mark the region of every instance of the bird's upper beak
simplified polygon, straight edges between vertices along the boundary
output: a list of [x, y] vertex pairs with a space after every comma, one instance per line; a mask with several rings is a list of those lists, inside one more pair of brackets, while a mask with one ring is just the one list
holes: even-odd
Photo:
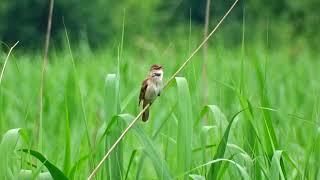
[[157, 77], [161, 76], [161, 73], [154, 73], [154, 76], [159, 76]]

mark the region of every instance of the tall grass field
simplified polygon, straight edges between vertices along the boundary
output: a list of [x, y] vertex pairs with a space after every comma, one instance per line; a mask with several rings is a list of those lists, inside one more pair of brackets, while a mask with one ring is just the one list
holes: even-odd
[[[268, 31], [253, 42], [247, 43], [245, 38], [251, 34], [239, 31], [238, 40], [233, 46], [226, 45], [227, 34], [221, 34], [223, 27], [209, 40], [206, 66], [203, 66], [203, 54], [202, 49], [193, 57], [188, 65], [173, 80], [150, 107], [150, 119], [146, 124], [140, 120], [131, 128], [94, 176], [95, 179], [192, 179], [196, 180], [211, 179], [320, 179], [320, 130], [319, 126], [320, 104], [320, 95], [319, 56], [306, 46], [299, 46], [295, 49], [285, 44], [277, 44], [268, 38]], [[121, 38], [111, 46], [98, 50], [91, 49], [84, 43], [77, 45], [67, 44], [62, 51], [52, 48], [42, 77], [42, 53], [26, 54], [19, 52], [19, 43], [12, 52], [5, 67], [0, 86], [0, 175], [1, 179], [86, 179], [128, 125], [143, 108], [137, 105], [141, 84], [152, 64], [161, 64], [164, 68], [164, 81], [168, 80], [185, 61], [202, 40], [202, 30], [185, 31], [160, 38], [141, 38], [134, 41], [122, 41], [121, 32], [116, 36]], [[8, 50], [1, 52], [1, 61], [4, 63]]]

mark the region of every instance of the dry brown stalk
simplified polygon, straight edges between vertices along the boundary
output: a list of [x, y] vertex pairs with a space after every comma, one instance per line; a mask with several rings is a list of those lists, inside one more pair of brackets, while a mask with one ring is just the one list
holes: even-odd
[[42, 128], [43, 110], [43, 98], [44, 90], [43, 90], [46, 66], [46, 65], [48, 61], [48, 55], [50, 38], [51, 32], [52, 20], [52, 16], [53, 10], [54, 0], [50, 0], [48, 18], [47, 30], [45, 40], [44, 55], [41, 73], [40, 93], [40, 105], [39, 121], [36, 125], [36, 134], [38, 138], [39, 142], [38, 143], [38, 148], [41, 152], [42, 150]]

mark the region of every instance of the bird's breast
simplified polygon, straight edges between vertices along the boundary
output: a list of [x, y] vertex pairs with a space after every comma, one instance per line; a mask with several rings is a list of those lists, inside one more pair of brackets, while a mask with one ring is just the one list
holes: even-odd
[[160, 92], [160, 86], [158, 86], [152, 83], [150, 83], [147, 88], [146, 91], [145, 95], [145, 99], [146, 99], [151, 101], [155, 99], [156, 97]]

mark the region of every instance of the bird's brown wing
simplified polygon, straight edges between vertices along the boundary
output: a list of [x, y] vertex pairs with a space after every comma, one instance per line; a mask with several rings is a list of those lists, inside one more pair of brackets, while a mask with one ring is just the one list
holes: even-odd
[[142, 82], [142, 85], [140, 90], [139, 101], [139, 106], [141, 102], [143, 100], [144, 100], [146, 90], [148, 85], [147, 80], [148, 82], [148, 78], [146, 79]]

